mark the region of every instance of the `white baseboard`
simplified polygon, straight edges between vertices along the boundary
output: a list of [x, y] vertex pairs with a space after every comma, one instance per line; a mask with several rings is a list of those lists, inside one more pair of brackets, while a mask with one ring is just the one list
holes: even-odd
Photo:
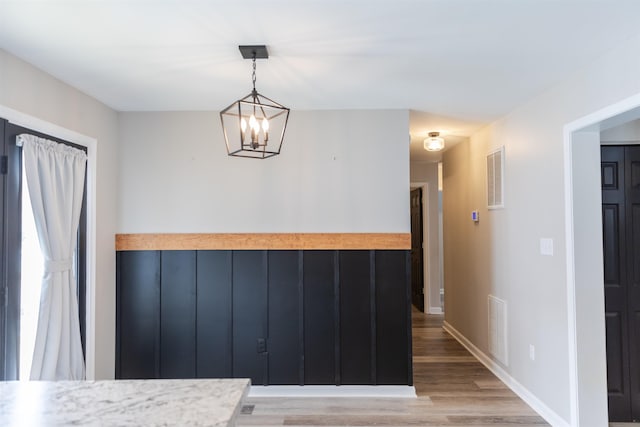
[[417, 398], [416, 392], [414, 386], [355, 386], [351, 385], [339, 386], [316, 386], [312, 385], [304, 386], [256, 386], [252, 385], [248, 395], [250, 397], [361, 397], [384, 398]]
[[444, 313], [442, 308], [440, 307], [428, 307], [427, 313], [430, 314], [440, 315]]
[[563, 418], [541, 401], [532, 393], [515, 379], [499, 365], [472, 343], [463, 335], [447, 322], [445, 320], [443, 328], [449, 333], [475, 357], [481, 363], [486, 367], [534, 410], [549, 423], [553, 426], [558, 427], [570, 427], [570, 424]]

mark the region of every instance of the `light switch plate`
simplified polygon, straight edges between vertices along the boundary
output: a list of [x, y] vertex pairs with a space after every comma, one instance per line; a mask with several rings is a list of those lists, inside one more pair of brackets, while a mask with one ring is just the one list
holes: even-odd
[[535, 361], [535, 346], [532, 344], [530, 344], [529, 347], [529, 356], [531, 361]]
[[554, 250], [553, 239], [549, 238], [541, 238], [540, 241], [540, 253], [541, 255], [552, 256], [554, 255]]

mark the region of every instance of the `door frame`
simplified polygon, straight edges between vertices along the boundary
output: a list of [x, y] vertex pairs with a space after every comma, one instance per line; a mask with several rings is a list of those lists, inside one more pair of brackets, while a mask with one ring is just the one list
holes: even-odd
[[442, 314], [433, 312], [430, 303], [430, 294], [432, 285], [430, 275], [429, 276], [430, 268], [429, 261], [430, 257], [429, 220], [428, 204], [429, 190], [429, 182], [410, 182], [410, 188], [421, 188], [422, 192], [422, 218], [423, 222], [422, 227], [423, 264], [423, 275], [424, 301], [425, 313], [430, 314]]
[[604, 306], [601, 193], [600, 182], [600, 131], [633, 120], [640, 119], [640, 93], [563, 125], [564, 151], [565, 218], [567, 305], [571, 425], [579, 426], [596, 425], [608, 425], [605, 323]]
[[97, 157], [97, 143], [96, 139], [4, 106], [0, 104], [0, 116], [14, 124], [56, 137], [87, 148], [87, 162], [86, 175], [87, 181], [86, 194], [87, 198], [86, 261], [86, 338], [86, 380], [95, 380], [95, 361], [96, 351], [95, 320], [96, 292], [95, 288], [96, 270], [96, 187], [97, 177], [96, 173]]

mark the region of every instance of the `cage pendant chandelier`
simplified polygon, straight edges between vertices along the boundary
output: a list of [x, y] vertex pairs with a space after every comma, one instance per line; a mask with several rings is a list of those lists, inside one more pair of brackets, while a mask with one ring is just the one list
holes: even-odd
[[264, 159], [278, 155], [282, 147], [290, 109], [257, 92], [256, 87], [256, 59], [268, 59], [268, 52], [265, 45], [254, 45], [250, 46], [238, 46], [244, 59], [252, 59], [253, 64], [252, 71], [253, 90], [248, 95], [236, 101], [220, 112], [220, 115], [228, 156]]

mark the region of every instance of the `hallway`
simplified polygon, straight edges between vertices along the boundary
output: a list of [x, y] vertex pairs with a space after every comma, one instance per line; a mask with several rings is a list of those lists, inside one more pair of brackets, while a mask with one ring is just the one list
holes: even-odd
[[246, 414], [239, 416], [238, 426], [460, 426], [517, 426], [522, 427], [548, 425], [545, 421], [540, 417], [469, 353], [458, 342], [442, 329], [443, 316], [426, 315], [414, 309], [412, 315], [414, 384], [418, 399], [380, 398], [249, 398], [245, 403]]

